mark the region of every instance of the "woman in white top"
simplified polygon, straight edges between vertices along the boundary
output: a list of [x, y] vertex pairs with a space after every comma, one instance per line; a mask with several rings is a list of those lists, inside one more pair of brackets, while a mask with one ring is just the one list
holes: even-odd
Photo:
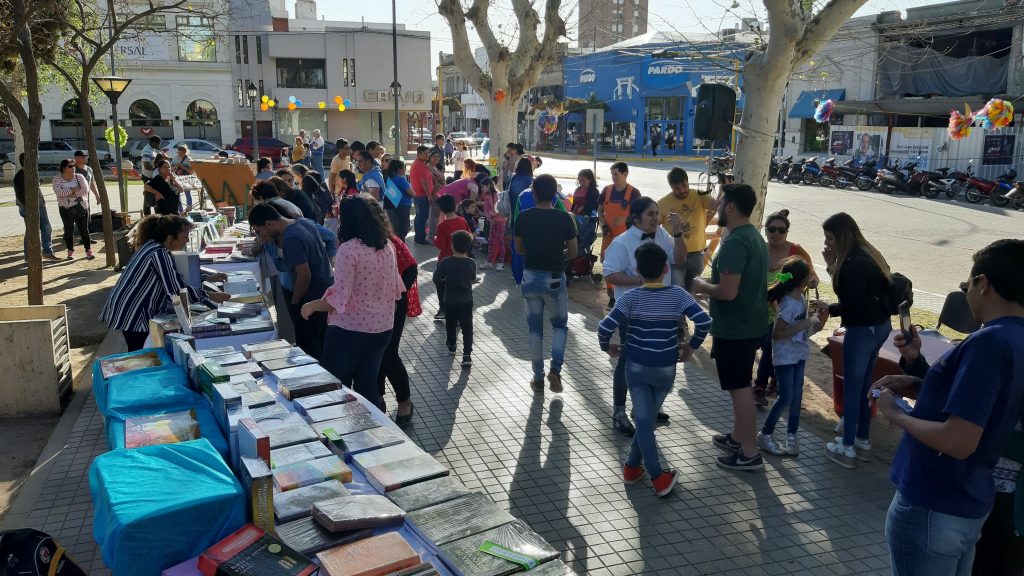
[[452, 157], [452, 160], [454, 172], [454, 177], [456, 180], [460, 179], [465, 169], [464, 163], [470, 156], [464, 141], [460, 140], [455, 142], [456, 149]]
[[60, 217], [64, 228], [63, 236], [67, 249], [66, 260], [72, 260], [74, 256], [74, 229], [77, 224], [82, 242], [86, 250], [86, 258], [90, 260], [95, 258], [91, 249], [91, 239], [89, 235], [88, 226], [90, 211], [88, 201], [90, 189], [88, 182], [82, 174], [76, 173], [74, 161], [70, 159], [60, 161], [60, 173], [53, 178], [53, 189], [58, 201]]
[[325, 142], [319, 129], [312, 130], [312, 137], [309, 142], [309, 146], [311, 153], [312, 168], [320, 174], [322, 181], [325, 181], [324, 160], [324, 148]]

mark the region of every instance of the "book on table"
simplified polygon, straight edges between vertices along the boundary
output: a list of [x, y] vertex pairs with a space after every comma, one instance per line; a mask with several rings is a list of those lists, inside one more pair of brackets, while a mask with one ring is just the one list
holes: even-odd
[[530, 571], [544, 563], [558, 558], [560, 553], [543, 538], [518, 519], [495, 528], [442, 545], [438, 548], [438, 557], [458, 576], [504, 576], [525, 570]]
[[117, 375], [148, 368], [161, 366], [162, 362], [156, 352], [152, 351], [142, 351], [138, 353], [130, 356], [111, 359], [100, 359], [100, 366], [103, 378], [107, 379]]
[[289, 347], [285, 348], [276, 348], [265, 350], [257, 351], [250, 354], [249, 359], [262, 365], [263, 363], [271, 360], [275, 360], [292, 356], [304, 356], [307, 354], [301, 348], [295, 347]]
[[401, 526], [404, 522], [405, 512], [384, 496], [376, 495], [351, 495], [315, 502], [312, 507], [312, 517], [321, 526], [331, 532], [341, 532], [364, 528], [382, 528], [394, 526]]
[[474, 493], [453, 476], [445, 476], [422, 482], [388, 492], [386, 496], [407, 512], [411, 512], [437, 504], [450, 501]]
[[448, 475], [450, 471], [430, 455], [422, 455], [377, 465], [366, 470], [365, 474], [369, 483], [380, 492], [384, 493], [420, 482]]
[[364, 472], [370, 468], [381, 464], [418, 456], [428, 455], [411, 441], [404, 441], [401, 444], [361, 453], [352, 456], [352, 462]]
[[[278, 537], [289, 546], [305, 555], [310, 556], [322, 551], [332, 549], [371, 537], [373, 533], [372, 529], [366, 528], [346, 532], [332, 533], [316, 523], [312, 518], [307, 516], [277, 526]], [[324, 575], [323, 570], [319, 574]]]
[[293, 405], [297, 412], [305, 416], [309, 410], [320, 407], [351, 402], [353, 402], [357, 400], [350, 390], [344, 388], [317, 394], [298, 398], [293, 401]]
[[332, 451], [322, 443], [314, 440], [282, 448], [272, 449], [270, 453], [270, 463], [272, 468], [279, 467], [324, 457], [333, 456]]
[[[286, 398], [290, 400], [304, 396], [322, 393], [333, 390], [337, 390], [341, 388], [341, 382], [327, 371], [319, 374], [303, 378], [291, 379], [286, 382], [282, 381], [278, 381], [279, 391]], [[297, 367], [302, 368], [309, 366], [318, 366], [317, 364]]]
[[293, 367], [316, 364], [317, 360], [312, 357], [305, 354], [292, 355], [265, 361], [259, 363], [263, 368], [265, 373], [277, 370], [281, 370]]
[[247, 524], [201, 554], [198, 561], [197, 566], [204, 576], [311, 576], [317, 572], [317, 566], [308, 560], [300, 553], [286, 545], [277, 538], [251, 524]]
[[318, 435], [323, 436], [326, 429], [333, 430], [335, 434], [342, 435], [349, 434], [360, 431], [379, 427], [382, 425], [375, 420], [372, 414], [366, 413], [313, 423], [311, 425]]
[[239, 352], [208, 358], [225, 368], [236, 365], [249, 363], [249, 361], [243, 354]]
[[224, 371], [230, 376], [239, 375], [248, 375], [254, 378], [258, 378], [263, 376], [263, 370], [259, 365], [250, 361], [243, 364], [232, 365], [223, 367]]
[[267, 341], [247, 344], [243, 344], [242, 347], [243, 353], [250, 357], [255, 353], [280, 348], [291, 348], [292, 344], [286, 340], [281, 339]]
[[380, 576], [420, 564], [421, 559], [399, 532], [387, 532], [387, 533], [328, 550], [317, 554], [317, 558], [327, 576]]
[[400, 444], [405, 441], [405, 435], [385, 427], [378, 427], [343, 435], [339, 434], [331, 428], [324, 429], [321, 436], [329, 449], [349, 462], [354, 455]]
[[286, 420], [292, 420], [291, 416], [297, 417], [300, 422], [292, 422], [286, 425], [269, 428], [263, 426], [262, 422], [278, 419], [282, 417], [275, 416], [266, 418], [260, 423], [270, 440], [271, 449], [282, 448], [297, 444], [318, 440], [318, 434], [296, 414], [292, 413], [284, 418]]
[[265, 462], [259, 458], [240, 457], [240, 479], [248, 497], [247, 506], [250, 521], [255, 525], [269, 534], [274, 534], [274, 489], [272, 472]]
[[352, 472], [338, 456], [330, 456], [284, 466], [273, 469], [274, 481], [276, 489], [283, 492], [333, 479], [345, 483], [352, 482]]
[[396, 571], [386, 575], [387, 576], [440, 576], [440, 574], [432, 564], [428, 563], [421, 563], [415, 566]]
[[238, 433], [239, 455], [245, 457], [258, 458], [262, 460], [270, 467], [270, 453], [271, 449], [269, 436], [261, 429], [255, 421], [250, 418], [241, 418], [238, 424]]
[[311, 517], [312, 505], [317, 502], [347, 495], [350, 493], [339, 480], [329, 480], [324, 482], [309, 485], [284, 492], [278, 492], [274, 494], [274, 511], [279, 522], [289, 522], [300, 518]]
[[199, 426], [194, 409], [163, 414], [131, 417], [126, 417], [125, 422], [125, 448], [133, 448], [161, 444], [169, 444], [193, 440], [201, 437]]
[[241, 393], [242, 405], [251, 408], [260, 408], [272, 405], [276, 402], [273, 395], [270, 390], [263, 387], [259, 389]]
[[412, 512], [407, 515], [408, 524], [435, 548], [462, 538], [468, 537], [514, 521], [514, 517], [493, 503], [489, 497], [479, 493], [475, 493], [467, 496]]
[[338, 404], [311, 409], [304, 414], [306, 420], [311, 423], [315, 423], [330, 420], [363, 414], [368, 414], [369, 410], [366, 406], [359, 402], [349, 402], [351, 403]]
[[250, 408], [251, 417], [257, 420], [272, 416], [282, 416], [286, 415], [290, 412], [287, 407], [275, 401], [266, 405], [261, 405], [254, 408]]

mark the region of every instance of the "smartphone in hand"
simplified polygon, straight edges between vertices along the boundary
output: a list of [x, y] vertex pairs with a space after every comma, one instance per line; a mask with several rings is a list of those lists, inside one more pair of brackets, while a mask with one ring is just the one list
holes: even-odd
[[910, 304], [907, 300], [899, 304], [898, 311], [901, 331], [905, 342], [909, 343], [912, 342], [913, 337], [912, 328], [912, 322], [910, 312]]

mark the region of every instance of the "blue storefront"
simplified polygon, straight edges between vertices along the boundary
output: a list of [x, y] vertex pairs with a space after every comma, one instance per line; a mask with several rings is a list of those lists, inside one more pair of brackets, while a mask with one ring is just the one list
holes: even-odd
[[[659, 154], [693, 154], [697, 144], [706, 149], [712, 143], [694, 140], [692, 119], [695, 111], [697, 86], [706, 82], [721, 82], [739, 89], [737, 116], [743, 105], [741, 76], [736, 72], [745, 49], [738, 45], [725, 46], [719, 41], [702, 46], [688, 41], [681, 43], [659, 43], [618, 48], [612, 47], [590, 54], [567, 57], [564, 66], [565, 98], [585, 100], [591, 99], [606, 104], [604, 129], [599, 138], [601, 148], [638, 153], [650, 153], [650, 135], [657, 129], [660, 133]], [[570, 132], [581, 134], [580, 141], [589, 143], [590, 135], [584, 136], [584, 114], [569, 114], [565, 120]], [[719, 148], [728, 146], [729, 142], [724, 140], [714, 143]]]

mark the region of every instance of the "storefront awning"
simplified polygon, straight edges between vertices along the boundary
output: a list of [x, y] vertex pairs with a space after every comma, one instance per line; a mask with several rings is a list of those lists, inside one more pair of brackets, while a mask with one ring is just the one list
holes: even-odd
[[973, 110], [978, 110], [989, 100], [989, 96], [975, 95], [977, 96], [887, 99], [866, 101], [851, 101], [837, 102], [834, 110], [835, 114], [856, 114], [860, 115], [883, 114], [948, 117], [951, 111], [955, 109], [962, 112], [967, 104]]
[[788, 118], [813, 118], [818, 104], [822, 101], [830, 99], [834, 102], [839, 102], [845, 98], [845, 89], [835, 89], [833, 90], [814, 90], [802, 91], [788, 114]]

